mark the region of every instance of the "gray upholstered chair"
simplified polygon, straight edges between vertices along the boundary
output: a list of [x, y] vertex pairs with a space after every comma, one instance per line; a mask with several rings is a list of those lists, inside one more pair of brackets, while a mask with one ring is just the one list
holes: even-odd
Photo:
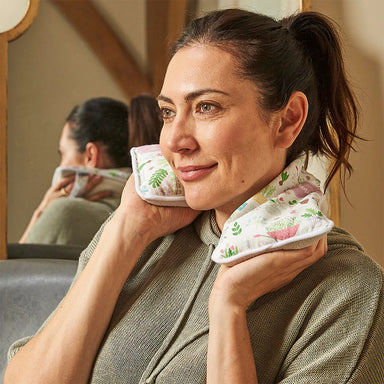
[[[33, 335], [44, 321], [65, 295], [75, 274], [78, 262], [74, 260], [39, 258], [32, 258], [28, 258], [4, 260], [0, 261], [0, 383], [4, 382], [3, 377], [7, 362], [7, 352], [10, 345], [16, 340], [29, 335]], [[39, 256], [34, 251], [35, 257]], [[51, 257], [56, 257], [53, 253]]]
[[77, 245], [46, 244], [28, 244], [11, 243], [7, 245], [8, 259], [41, 258], [57, 259], [61, 259], [78, 260], [79, 257], [84, 247]]

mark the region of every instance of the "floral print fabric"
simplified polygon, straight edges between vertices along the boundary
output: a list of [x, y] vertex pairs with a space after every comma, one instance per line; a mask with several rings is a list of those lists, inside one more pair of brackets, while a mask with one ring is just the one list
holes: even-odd
[[[212, 255], [214, 261], [221, 264], [233, 265], [243, 260], [254, 256], [258, 254], [279, 249], [297, 249], [307, 246], [331, 230], [334, 224], [331, 220], [326, 217], [327, 206], [326, 199], [321, 190], [319, 180], [304, 169], [304, 155], [293, 162], [275, 179], [261, 191], [253, 196], [234, 211], [224, 225], [223, 231], [218, 244]], [[145, 200], [152, 204], [174, 206], [187, 206], [184, 196], [184, 189], [161, 153], [159, 145], [150, 145], [131, 149], [131, 153], [137, 193]]]
[[304, 156], [293, 162], [276, 178], [261, 191], [252, 197], [235, 210], [226, 222], [219, 242], [212, 256], [213, 260], [218, 263], [232, 265], [261, 253], [278, 249], [296, 249], [305, 247], [321, 237], [332, 229], [334, 223], [325, 216], [327, 208], [326, 198], [320, 189], [320, 181], [304, 169]]
[[132, 167], [135, 178], [136, 191], [142, 199], [154, 205], [173, 206], [178, 206], [187, 207], [184, 195], [184, 188], [174, 173], [171, 167], [160, 151], [160, 147], [157, 143], [153, 145], [147, 145], [139, 147], [135, 147], [131, 149]]

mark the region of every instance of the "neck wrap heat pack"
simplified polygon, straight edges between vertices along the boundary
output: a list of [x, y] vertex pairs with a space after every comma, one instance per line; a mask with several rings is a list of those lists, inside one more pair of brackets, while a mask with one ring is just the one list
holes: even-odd
[[[108, 169], [88, 168], [80, 166], [70, 166], [68, 167], [57, 167], [52, 178], [52, 185], [54, 185], [64, 177], [75, 174], [75, 180], [74, 185], [68, 197], [82, 197], [86, 198], [90, 195], [105, 190], [111, 190], [116, 196], [120, 196], [127, 180], [131, 173], [130, 168], [112, 169]], [[94, 174], [99, 175], [103, 177], [102, 181], [93, 188], [88, 194], [84, 194], [85, 189], [90, 175]]]
[[[313, 243], [331, 230], [334, 224], [325, 214], [327, 207], [326, 198], [320, 188], [320, 181], [304, 169], [304, 155], [288, 165], [279, 176], [235, 210], [225, 223], [218, 245], [212, 255], [212, 260], [220, 264], [232, 265], [259, 254], [280, 249], [301, 249]], [[184, 195], [183, 187], [173, 172], [170, 166], [161, 153], [159, 145], [150, 145], [131, 149], [132, 163], [136, 189], [141, 198], [154, 205], [173, 206], [187, 206]]]

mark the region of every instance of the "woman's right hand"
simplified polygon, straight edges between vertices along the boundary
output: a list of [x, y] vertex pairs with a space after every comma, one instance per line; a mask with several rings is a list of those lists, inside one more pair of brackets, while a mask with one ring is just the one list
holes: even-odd
[[61, 180], [47, 190], [42, 200], [37, 209], [39, 211], [40, 215], [47, 209], [49, 205], [51, 205], [53, 201], [57, 200], [58, 198], [67, 197], [70, 193], [74, 185], [75, 175], [71, 175], [61, 179]]
[[140, 234], [144, 234], [148, 237], [148, 241], [151, 242], [158, 238], [172, 233], [179, 229], [188, 225], [200, 214], [200, 211], [195, 211], [188, 207], [169, 207], [152, 205], [140, 198], [136, 191], [133, 174], [127, 182], [122, 194], [121, 203], [115, 213], [114, 219], [125, 221], [129, 219], [134, 220], [136, 229]]

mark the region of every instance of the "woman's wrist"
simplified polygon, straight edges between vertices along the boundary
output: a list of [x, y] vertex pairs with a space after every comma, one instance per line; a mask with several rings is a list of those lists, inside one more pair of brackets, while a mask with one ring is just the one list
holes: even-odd
[[211, 293], [209, 300], [209, 315], [210, 319], [218, 318], [219, 320], [223, 316], [233, 316], [231, 317], [245, 316], [247, 308], [238, 303], [235, 303], [226, 293], [221, 291], [214, 288]]
[[242, 383], [257, 383], [257, 378], [252, 349], [247, 324], [246, 310], [238, 305], [234, 305], [223, 296], [216, 296], [211, 294], [209, 305], [209, 335], [208, 348], [207, 371], [207, 383], [211, 384]]
[[94, 256], [98, 253], [103, 259], [107, 253], [109, 260], [115, 260], [116, 265], [124, 266], [123, 270], [130, 270], [147, 246], [151, 243], [151, 239], [149, 231], [139, 226], [135, 219], [134, 215], [125, 214], [122, 210], [117, 209], [109, 222], [105, 226]]

